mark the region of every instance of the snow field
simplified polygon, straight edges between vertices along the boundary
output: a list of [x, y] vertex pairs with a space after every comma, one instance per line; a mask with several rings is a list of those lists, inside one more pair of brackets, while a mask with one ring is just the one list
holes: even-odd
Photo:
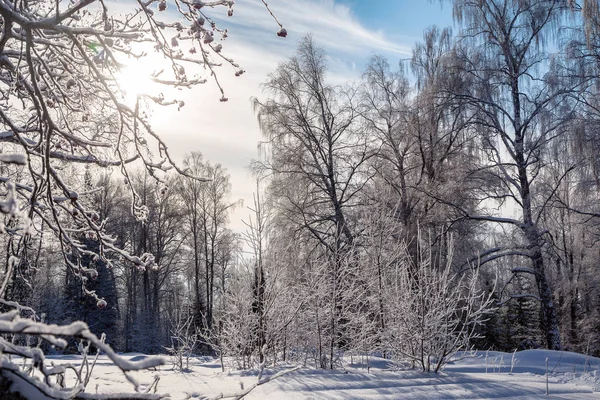
[[[337, 370], [319, 370], [291, 365], [282, 365], [266, 369], [259, 385], [257, 381], [258, 370], [222, 371], [218, 361], [205, 358], [194, 359], [191, 372], [183, 373], [175, 372], [169, 364], [153, 370], [132, 373], [142, 383], [152, 384], [156, 375], [160, 377], [157, 392], [173, 400], [186, 399], [204, 399], [237, 398], [245, 394], [244, 399], [251, 400], [316, 399], [518, 399], [600, 399], [600, 359], [575, 353], [540, 350], [529, 350], [515, 353], [488, 352], [480, 352], [461, 355], [440, 374], [426, 373], [396, 365], [390, 361], [370, 356], [368, 371], [364, 357], [344, 357], [346, 364]], [[126, 377], [104, 356], [100, 356], [87, 391], [101, 393], [131, 392], [132, 388]], [[59, 364], [77, 361], [75, 356], [50, 356], [47, 360]], [[546, 359], [548, 359], [549, 381], [549, 396], [545, 396], [546, 386]], [[126, 359], [141, 359], [141, 354], [125, 354]]]

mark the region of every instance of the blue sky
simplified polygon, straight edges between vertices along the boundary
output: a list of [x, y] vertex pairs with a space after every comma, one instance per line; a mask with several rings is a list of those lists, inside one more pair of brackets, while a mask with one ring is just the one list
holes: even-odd
[[[453, 26], [450, 2], [419, 0], [268, 0], [270, 8], [288, 31], [288, 38], [282, 39], [275, 34], [279, 28], [259, 0], [236, 0], [233, 18], [226, 18], [224, 8], [215, 8], [213, 16], [223, 28], [229, 28], [229, 38], [223, 42], [223, 53], [232, 58], [247, 72], [240, 77], [234, 77], [235, 70], [226, 66], [215, 69], [230, 101], [219, 103], [220, 93], [211, 81], [199, 88], [178, 93], [178, 98], [185, 100], [186, 106], [179, 112], [175, 108], [165, 109], [155, 112], [154, 125], [169, 146], [171, 152], [178, 160], [191, 151], [201, 151], [210, 162], [223, 164], [231, 174], [232, 200], [242, 199], [246, 205], [251, 205], [252, 195], [255, 185], [247, 167], [252, 159], [257, 157], [257, 145], [262, 137], [250, 104], [250, 97], [264, 98], [260, 86], [277, 65], [294, 54], [298, 42], [304, 35], [311, 33], [315, 42], [329, 54], [329, 78], [336, 84], [360, 78], [364, 65], [374, 53], [387, 57], [392, 65], [409, 58], [414, 44], [422, 38], [424, 30], [434, 24], [442, 27]], [[243, 207], [234, 212], [231, 223], [234, 230], [241, 231], [244, 226], [239, 219], [248, 217], [248, 211]]]
[[447, 1], [443, 4], [438, 1], [420, 0], [340, 0], [336, 2], [349, 7], [357, 18], [369, 29], [382, 30], [392, 39], [405, 40], [420, 40], [424, 28], [434, 24], [444, 27], [453, 25], [451, 7], [451, 3]]
[[[416, 42], [422, 39], [424, 29], [436, 24], [441, 27], [453, 26], [451, 3], [447, 1], [442, 3], [438, 0], [340, 0], [335, 2], [348, 8], [361, 25], [370, 30], [380, 32], [391, 42], [401, 43], [410, 47]], [[360, 66], [364, 65], [363, 60], [354, 60]], [[388, 55], [389, 58], [396, 58], [395, 55]]]

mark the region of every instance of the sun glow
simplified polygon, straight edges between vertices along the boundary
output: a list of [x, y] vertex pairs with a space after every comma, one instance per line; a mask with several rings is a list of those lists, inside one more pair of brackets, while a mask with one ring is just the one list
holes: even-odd
[[138, 65], [129, 65], [122, 68], [115, 76], [117, 85], [127, 105], [133, 106], [140, 96], [152, 94], [153, 84], [151, 77], [152, 72]]
[[[178, 91], [171, 82], [168, 68], [163, 66], [160, 59], [155, 59], [150, 57], [150, 59], [144, 59], [143, 62], [129, 59], [121, 63], [121, 68], [112, 75], [114, 79], [113, 84], [114, 93], [121, 103], [132, 110], [137, 109], [151, 119], [153, 123], [162, 118], [166, 114], [163, 112], [154, 112], [157, 105], [177, 107], [177, 110], [185, 104], [179, 99]], [[167, 73], [163, 73], [166, 69]]]

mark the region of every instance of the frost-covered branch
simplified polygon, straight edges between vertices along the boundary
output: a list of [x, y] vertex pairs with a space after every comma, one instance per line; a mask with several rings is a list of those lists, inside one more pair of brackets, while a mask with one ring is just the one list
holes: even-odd
[[[0, 368], [1, 378], [5, 378], [12, 382], [11, 391], [19, 393], [28, 398], [38, 397], [30, 393], [38, 393], [52, 399], [68, 399], [79, 397], [84, 391], [86, 385], [89, 381], [89, 376], [82, 376], [83, 369], [69, 365], [65, 366], [49, 367], [46, 362], [44, 354], [40, 348], [34, 348], [15, 344], [8, 339], [16, 335], [23, 335], [41, 339], [59, 348], [66, 348], [67, 342], [64, 338], [76, 339], [85, 342], [88, 346], [81, 347], [84, 354], [84, 362], [87, 362], [87, 352], [91, 344], [100, 352], [106, 355], [112, 363], [122, 371], [140, 395], [135, 398], [152, 399], [158, 399], [162, 396], [147, 394], [148, 386], [140, 384], [129, 372], [152, 368], [165, 364], [165, 359], [161, 357], [148, 357], [140, 361], [129, 361], [118, 355], [104, 342], [104, 338], [99, 338], [91, 332], [86, 324], [82, 322], [77, 322], [62, 326], [35, 321], [34, 319], [21, 317], [19, 310], [14, 310], [0, 314]], [[68, 369], [75, 371], [77, 378], [73, 387], [64, 387], [64, 375]], [[19, 356], [26, 361], [14, 362], [9, 356]], [[59, 376], [63, 377], [54, 381], [49, 378]], [[93, 367], [86, 370], [88, 375], [93, 371]], [[130, 398], [127, 394], [119, 398]], [[85, 398], [96, 398], [91, 395]]]

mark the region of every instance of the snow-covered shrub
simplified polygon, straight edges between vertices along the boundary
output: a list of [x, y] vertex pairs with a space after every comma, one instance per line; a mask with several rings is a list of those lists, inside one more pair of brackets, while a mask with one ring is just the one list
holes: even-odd
[[257, 346], [257, 320], [252, 310], [253, 297], [252, 284], [252, 274], [248, 271], [238, 271], [238, 275], [229, 282], [230, 291], [225, 294], [226, 308], [217, 322], [219, 328], [213, 333], [203, 333], [204, 341], [217, 351], [223, 362], [226, 356], [232, 363], [231, 367], [244, 369], [258, 366], [260, 355], [260, 350]]
[[457, 351], [469, 349], [473, 338], [477, 335], [477, 327], [484, 322], [493, 305], [492, 297], [478, 288], [478, 269], [474, 268], [462, 273], [454, 273], [452, 267], [452, 243], [449, 247], [449, 253], [444, 257], [438, 254], [432, 254], [431, 242], [419, 240], [419, 251], [417, 263], [407, 256], [400, 259], [395, 269], [388, 271], [387, 284], [384, 288], [387, 310], [385, 329], [382, 335], [383, 347], [389, 349], [396, 357], [410, 360], [424, 371], [438, 372], [449, 360], [449, 356]]
[[198, 336], [195, 331], [193, 324], [193, 318], [189, 317], [185, 319], [178, 317], [176, 321], [172, 323], [170, 339], [171, 339], [171, 346], [164, 348], [171, 356], [174, 369], [182, 372], [186, 372], [190, 371], [189, 362], [198, 341]]

